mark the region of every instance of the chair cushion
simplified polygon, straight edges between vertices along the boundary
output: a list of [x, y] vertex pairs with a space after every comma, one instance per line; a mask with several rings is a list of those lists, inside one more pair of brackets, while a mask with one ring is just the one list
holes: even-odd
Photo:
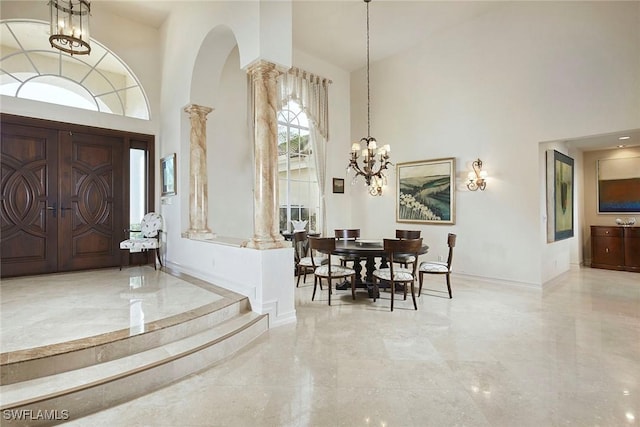
[[411, 263], [415, 262], [416, 258], [415, 256], [411, 255], [399, 255], [394, 257], [394, 261], [398, 263]]
[[448, 273], [449, 269], [446, 263], [440, 262], [422, 262], [419, 267], [419, 271], [427, 273]]
[[[407, 281], [411, 281], [415, 279], [412, 274], [412, 270], [407, 269], [403, 268], [394, 268], [394, 281], [402, 282]], [[381, 268], [383, 269], [378, 269], [373, 272], [373, 275], [379, 279], [384, 280], [391, 281], [391, 272], [390, 268]]]
[[[298, 263], [298, 265], [306, 267], [313, 267], [312, 261], [312, 257], [303, 257]], [[327, 258], [321, 257], [315, 257], [313, 261], [314, 263], [315, 261], [315, 265], [319, 265], [326, 264], [327, 262]]]
[[155, 238], [133, 238], [120, 242], [120, 249], [128, 249], [133, 251], [145, 249], [155, 249], [159, 248], [159, 241]]
[[337, 265], [332, 265], [330, 266], [326, 264], [316, 268], [314, 272], [315, 275], [324, 277], [328, 277], [329, 273], [329, 267], [330, 269], [332, 278], [335, 277], [340, 277], [349, 276], [355, 274], [355, 270], [345, 267]]

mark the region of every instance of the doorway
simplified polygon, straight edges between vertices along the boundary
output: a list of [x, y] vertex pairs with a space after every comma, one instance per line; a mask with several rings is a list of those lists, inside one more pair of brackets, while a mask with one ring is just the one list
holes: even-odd
[[2, 115], [1, 145], [2, 185], [1, 189], [2, 241], [1, 245], [2, 277], [112, 267], [120, 264], [119, 242], [124, 239], [124, 229], [128, 227], [129, 210], [128, 161], [130, 140], [154, 139], [150, 136], [131, 135], [127, 133], [18, 117]]

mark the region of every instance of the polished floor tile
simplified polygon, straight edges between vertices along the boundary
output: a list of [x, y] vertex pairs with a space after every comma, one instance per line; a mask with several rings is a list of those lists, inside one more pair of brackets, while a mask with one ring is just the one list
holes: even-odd
[[220, 300], [222, 296], [212, 291], [150, 267], [144, 266], [122, 269], [111, 269], [3, 279], [0, 289], [0, 348], [2, 353], [12, 352], [77, 340], [127, 329], [130, 336], [145, 332], [153, 322], [183, 313], [189, 310]]
[[71, 422], [72, 426], [432, 426], [535, 426], [636, 426], [640, 424], [640, 274], [577, 267], [542, 289], [453, 276], [453, 299], [443, 298], [444, 280], [430, 280], [418, 301], [419, 311], [414, 311], [410, 300], [396, 299], [396, 311], [390, 313], [388, 292], [374, 303], [360, 290], [354, 303], [348, 291], [336, 291], [328, 307], [326, 289], [311, 302], [313, 280], [309, 277], [296, 291], [298, 322], [269, 330], [233, 357], [174, 384], [118, 406]]

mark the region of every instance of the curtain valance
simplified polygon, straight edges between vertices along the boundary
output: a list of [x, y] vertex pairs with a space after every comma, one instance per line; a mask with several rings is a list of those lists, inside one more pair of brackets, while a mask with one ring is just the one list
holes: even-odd
[[289, 100], [293, 100], [297, 102], [325, 140], [329, 140], [328, 90], [328, 88], [332, 81], [325, 78], [295, 67], [293, 67], [278, 77], [278, 103], [279, 111]]

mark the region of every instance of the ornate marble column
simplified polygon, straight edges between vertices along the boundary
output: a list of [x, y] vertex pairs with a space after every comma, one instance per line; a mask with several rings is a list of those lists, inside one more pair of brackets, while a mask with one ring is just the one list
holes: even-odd
[[208, 189], [206, 155], [206, 115], [213, 111], [212, 108], [191, 104], [185, 108], [185, 112], [189, 113], [191, 125], [190, 138], [190, 173], [189, 218], [189, 228], [186, 233], [188, 238], [207, 239], [215, 237], [214, 233], [210, 231], [207, 224], [208, 210]]
[[280, 233], [279, 228], [278, 193], [278, 171], [276, 78], [279, 73], [274, 64], [266, 61], [260, 61], [250, 66], [248, 71], [252, 79], [252, 86], [254, 109], [254, 143], [255, 165], [254, 206], [254, 235], [247, 247], [259, 249], [267, 249], [289, 247]]

